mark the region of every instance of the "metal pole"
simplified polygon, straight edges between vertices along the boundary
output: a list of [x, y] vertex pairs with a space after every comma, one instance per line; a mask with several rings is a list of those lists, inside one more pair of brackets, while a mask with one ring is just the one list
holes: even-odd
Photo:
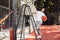
[[[29, 8], [31, 6], [28, 7], [29, 15], [29, 25], [30, 23], [30, 16], [31, 16]], [[29, 26], [29, 34], [31, 30], [30, 28], [30, 24]]]
[[16, 22], [17, 18], [16, 9], [17, 0], [13, 0], [12, 3], [13, 3], [12, 8], [13, 6], [14, 13], [12, 15], [12, 25], [14, 34], [13, 35], [13, 40], [17, 40], [17, 32], [16, 34], [17, 30]]
[[[9, 9], [9, 14], [10, 12], [10, 0], [9, 1], [9, 7], [8, 5]], [[10, 26], [10, 15], [9, 17], [9, 28]]]

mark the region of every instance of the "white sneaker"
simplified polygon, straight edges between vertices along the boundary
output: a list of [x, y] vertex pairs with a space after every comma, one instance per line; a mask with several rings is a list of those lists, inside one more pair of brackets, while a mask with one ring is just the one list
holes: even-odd
[[41, 38], [41, 35], [40, 35], [38, 36], [37, 37], [37, 38]]

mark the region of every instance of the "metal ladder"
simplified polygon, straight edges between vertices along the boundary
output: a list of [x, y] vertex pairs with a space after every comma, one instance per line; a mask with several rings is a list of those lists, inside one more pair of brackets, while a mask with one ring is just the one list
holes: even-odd
[[[25, 40], [25, 12], [26, 8], [28, 8], [29, 16], [30, 14], [29, 23], [31, 20], [31, 22], [33, 26], [32, 27], [34, 31], [35, 35], [35, 39], [38, 40], [37, 37], [36, 33], [34, 28], [37, 27], [37, 26], [34, 19], [32, 12], [31, 14], [31, 9], [29, 5], [25, 4], [22, 6], [23, 11], [22, 9], [21, 14], [22, 18], [23, 17], [22, 21], [21, 32], [20, 39], [20, 40]], [[30, 25], [29, 27], [29, 34], [30, 32]], [[21, 39], [22, 37], [24, 38], [22, 39]], [[23, 35], [24, 36], [22, 36], [22, 35]]]

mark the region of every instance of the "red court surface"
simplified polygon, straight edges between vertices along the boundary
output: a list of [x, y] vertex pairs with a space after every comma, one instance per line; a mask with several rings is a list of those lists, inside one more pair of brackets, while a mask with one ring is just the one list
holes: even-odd
[[[41, 26], [41, 27], [40, 30], [41, 28], [41, 33], [42, 37], [41, 40], [60, 40], [60, 25], [43, 25], [45, 26]], [[33, 38], [26, 38], [26, 40], [36, 40]], [[34, 37], [34, 32], [33, 32], [29, 35], [33, 35]]]

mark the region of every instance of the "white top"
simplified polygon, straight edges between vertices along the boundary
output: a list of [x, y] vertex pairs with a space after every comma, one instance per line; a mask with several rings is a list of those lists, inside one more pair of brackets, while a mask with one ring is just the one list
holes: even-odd
[[39, 11], [36, 11], [36, 16], [35, 21], [40, 21], [42, 24], [42, 16], [46, 16], [43, 12]]

